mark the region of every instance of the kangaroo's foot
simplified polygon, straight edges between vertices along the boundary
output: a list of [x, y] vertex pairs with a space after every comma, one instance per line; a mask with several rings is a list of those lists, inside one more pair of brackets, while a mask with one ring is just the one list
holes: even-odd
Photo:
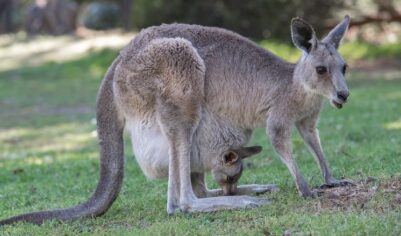
[[271, 203], [269, 200], [265, 199], [247, 196], [226, 196], [222, 197], [204, 198], [194, 200], [184, 204], [181, 204], [180, 208], [184, 212], [194, 213], [199, 212], [212, 212], [221, 210], [225, 210], [246, 208], [250, 208], [257, 207], [270, 204]]
[[331, 188], [336, 187], [350, 186], [354, 186], [356, 184], [353, 181], [344, 179], [340, 180], [338, 180], [334, 178], [329, 178], [331, 179], [326, 180], [326, 183], [318, 187], [321, 189]]
[[169, 202], [167, 205], [167, 211], [168, 215], [174, 215], [179, 209], [179, 208], [178, 204], [172, 203]]

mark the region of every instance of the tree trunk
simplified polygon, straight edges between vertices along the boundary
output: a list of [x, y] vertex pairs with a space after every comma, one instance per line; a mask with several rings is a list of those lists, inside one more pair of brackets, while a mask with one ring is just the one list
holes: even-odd
[[121, 16], [121, 20], [124, 30], [126, 30], [127, 31], [132, 29], [132, 18], [131, 16], [132, 12], [131, 10], [133, 2], [132, 0], [121, 0], [120, 8]]
[[14, 31], [14, 29], [12, 19], [12, 15], [14, 8], [14, 1], [12, 0], [0, 0], [0, 33], [10, 33]]
[[68, 0], [36, 0], [34, 4], [29, 7], [26, 20], [26, 31], [30, 34], [48, 34], [57, 35], [73, 33], [76, 28], [77, 6], [75, 2]]

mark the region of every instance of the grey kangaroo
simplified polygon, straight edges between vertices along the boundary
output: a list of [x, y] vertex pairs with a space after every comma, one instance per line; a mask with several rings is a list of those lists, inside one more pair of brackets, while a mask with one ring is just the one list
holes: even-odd
[[[291, 21], [291, 32], [293, 43], [304, 53], [296, 64], [289, 63], [272, 54], [246, 38], [224, 29], [182, 24], [163, 25], [142, 30], [121, 53], [108, 70], [99, 92], [97, 107], [97, 124], [101, 163], [100, 178], [96, 191], [86, 203], [70, 208], [30, 213], [3, 220], [0, 224], [24, 221], [39, 223], [47, 219], [63, 220], [102, 215], [111, 205], [119, 192], [123, 176], [123, 130], [125, 126], [131, 133], [135, 156], [146, 175], [153, 177], [168, 175], [167, 212], [173, 213], [180, 209], [186, 212], [202, 212], [258, 206], [268, 204], [267, 200], [249, 196], [218, 196], [237, 189], [226, 184], [235, 182], [239, 176], [231, 176], [220, 169], [227, 162], [235, 162], [258, 151], [255, 147], [241, 148], [249, 139], [254, 128], [264, 127], [273, 147], [289, 170], [295, 181], [299, 194], [306, 197], [313, 195], [292, 156], [290, 135], [293, 127], [297, 128], [319, 165], [327, 185], [336, 186], [351, 183], [345, 180], [337, 180], [332, 176], [322, 150], [316, 126], [324, 98], [328, 98], [334, 107], [340, 109], [347, 100], [349, 93], [344, 78], [347, 66], [337, 50], [351, 20], [346, 16], [322, 41], [318, 40], [312, 27], [299, 17]], [[211, 169], [214, 177], [227, 190], [208, 194], [202, 170]], [[270, 185], [254, 186], [245, 193], [255, 192], [261, 186], [264, 192]]]

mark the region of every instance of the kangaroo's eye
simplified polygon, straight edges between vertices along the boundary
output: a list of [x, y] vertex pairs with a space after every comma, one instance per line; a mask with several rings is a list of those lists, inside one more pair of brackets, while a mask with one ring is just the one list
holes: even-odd
[[327, 68], [324, 66], [317, 66], [316, 68], [316, 72], [320, 75], [322, 75], [326, 73], [327, 72]]
[[346, 72], [348, 66], [345, 64], [342, 68], [342, 72], [344, 76]]

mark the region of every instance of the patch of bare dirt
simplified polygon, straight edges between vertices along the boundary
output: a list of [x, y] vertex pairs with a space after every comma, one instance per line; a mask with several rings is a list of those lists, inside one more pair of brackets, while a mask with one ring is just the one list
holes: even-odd
[[378, 194], [385, 196], [381, 201], [385, 201], [384, 204], [389, 208], [393, 209], [401, 206], [401, 177], [384, 180], [379, 180], [370, 176], [369, 178], [355, 182], [353, 186], [350, 185], [342, 187], [320, 189], [316, 189], [319, 196], [318, 201], [314, 201], [314, 207], [316, 210], [329, 209], [338, 209], [347, 210], [351, 208], [358, 208], [360, 209], [365, 208], [369, 201], [371, 201]]

